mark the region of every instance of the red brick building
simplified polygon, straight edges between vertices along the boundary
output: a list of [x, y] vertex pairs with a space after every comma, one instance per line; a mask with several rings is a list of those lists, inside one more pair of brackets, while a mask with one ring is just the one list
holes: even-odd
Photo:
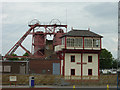
[[29, 63], [29, 68], [30, 72], [29, 73], [43, 74], [60, 74], [60, 60], [42, 60], [36, 59], [38, 60], [30, 60]]
[[7, 74], [28, 74], [29, 72], [29, 61], [17, 61], [7, 60], [5, 61], [1, 60], [0, 63], [1, 63], [0, 68], [0, 73]]
[[29, 62], [29, 73], [44, 74], [50, 74], [59, 75], [60, 73], [60, 60], [55, 52], [54, 53], [53, 46], [53, 40], [46, 40], [45, 57], [46, 56], [44, 59], [39, 58], [37, 59], [30, 59]]

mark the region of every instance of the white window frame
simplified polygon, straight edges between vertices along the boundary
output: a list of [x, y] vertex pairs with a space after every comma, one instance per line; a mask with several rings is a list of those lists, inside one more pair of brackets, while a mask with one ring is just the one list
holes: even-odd
[[4, 71], [3, 70], [3, 66], [1, 64], [0, 66], [0, 72]]
[[93, 47], [96, 48], [100, 48], [100, 39], [98, 38], [93, 38]]
[[76, 37], [78, 38], [74, 37], [68, 37], [67, 40], [67, 47], [83, 47], [83, 38], [81, 37]]
[[93, 39], [91, 38], [84, 38], [84, 47], [87, 48], [92, 48], [93, 46]]
[[75, 38], [75, 41], [74, 46], [77, 47], [83, 47], [83, 38]]
[[5, 65], [3, 71], [4, 72], [11, 72], [11, 66], [7, 65]]

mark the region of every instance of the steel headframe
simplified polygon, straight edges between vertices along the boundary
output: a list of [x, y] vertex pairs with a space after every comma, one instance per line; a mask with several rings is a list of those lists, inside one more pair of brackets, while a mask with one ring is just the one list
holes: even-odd
[[[5, 58], [13, 58], [17, 57], [22, 58], [45, 58], [45, 55], [41, 56], [34, 56], [34, 54], [33, 54], [22, 45], [22, 43], [28, 35], [32, 34], [32, 48], [33, 46], [33, 41], [35, 33], [36, 28], [37, 26], [37, 29], [41, 27], [45, 28], [44, 29], [44, 33], [45, 37], [47, 35], [55, 35], [57, 32], [56, 28], [59, 28], [57, 27], [62, 28], [66, 28], [66, 34], [67, 32], [67, 25], [61, 25], [61, 22], [57, 19], [58, 20], [53, 19], [50, 23], [49, 25], [40, 25], [39, 21], [35, 19], [35, 22], [36, 23], [32, 23], [34, 20], [31, 21], [32, 24], [27, 25], [31, 28], [18, 40], [18, 41], [7, 53], [4, 57]], [[14, 53], [18, 48], [19, 46], [30, 55], [28, 56], [12, 56], [13, 53], [14, 55]], [[40, 44], [44, 44], [46, 43], [42, 43]]]

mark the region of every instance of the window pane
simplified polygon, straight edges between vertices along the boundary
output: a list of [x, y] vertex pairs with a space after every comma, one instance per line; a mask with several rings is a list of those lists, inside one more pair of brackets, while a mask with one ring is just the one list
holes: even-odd
[[81, 38], [75, 38], [75, 46], [78, 47], [82, 47], [83, 45], [83, 39]]
[[76, 46], [74, 47], [78, 47], [78, 38], [76, 38], [75, 41], [74, 45]]
[[88, 62], [92, 62], [92, 56], [88, 56]]
[[74, 38], [69, 39], [71, 40], [70, 43], [71, 43], [71, 47], [74, 47]]
[[100, 47], [100, 39], [93, 39], [93, 47]]
[[70, 46], [70, 38], [67, 38], [67, 46]]
[[71, 62], [75, 62], [75, 56], [71, 56]]
[[2, 72], [2, 65], [0, 65], [0, 72]]
[[11, 72], [11, 66], [4, 66], [4, 72]]
[[75, 75], [75, 69], [71, 69], [71, 75]]
[[81, 38], [67, 38], [67, 46], [74, 47], [82, 47], [83, 45], [83, 39]]
[[92, 69], [88, 69], [88, 75], [92, 75]]
[[46, 70], [42, 70], [42, 74], [45, 74], [46, 72]]
[[82, 47], [83, 45], [83, 39], [81, 38], [79, 38], [79, 45], [77, 46]]
[[85, 39], [85, 43], [84, 41], [85, 47], [92, 47], [92, 39]]

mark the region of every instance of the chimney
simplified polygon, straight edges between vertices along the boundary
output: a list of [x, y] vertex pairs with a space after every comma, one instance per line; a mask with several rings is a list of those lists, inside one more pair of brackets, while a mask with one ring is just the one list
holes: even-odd
[[90, 28], [88, 28], [88, 31], [90, 31]]
[[73, 27], [71, 27], [71, 30], [73, 30]]

